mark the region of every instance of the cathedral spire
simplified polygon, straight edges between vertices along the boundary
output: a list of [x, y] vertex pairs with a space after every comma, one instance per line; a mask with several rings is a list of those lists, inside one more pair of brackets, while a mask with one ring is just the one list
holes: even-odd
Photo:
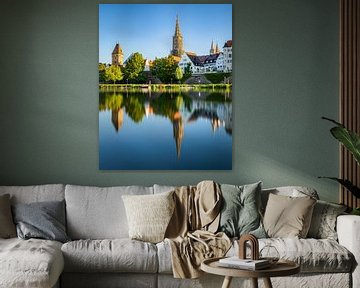
[[215, 45], [213, 40], [212, 39], [211, 46], [209, 53], [211, 56], [211, 54], [215, 54], [216, 52], [216, 50]]
[[180, 35], [181, 37], [180, 27], [179, 22], [179, 18], [177, 14], [176, 19], [176, 24], [175, 31], [175, 35]]
[[182, 54], [184, 54], [183, 43], [183, 37], [180, 30], [179, 18], [177, 14], [176, 18], [175, 33], [173, 37], [173, 48], [171, 51], [171, 55], [181, 57]]
[[221, 52], [219, 48], [218, 44], [216, 44], [215, 51], [216, 54]]

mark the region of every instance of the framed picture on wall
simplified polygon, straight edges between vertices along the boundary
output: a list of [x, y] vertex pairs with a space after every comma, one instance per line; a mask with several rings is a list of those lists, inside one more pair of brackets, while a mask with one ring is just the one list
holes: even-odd
[[232, 170], [232, 4], [99, 4], [99, 59], [98, 63], [99, 81], [99, 170]]

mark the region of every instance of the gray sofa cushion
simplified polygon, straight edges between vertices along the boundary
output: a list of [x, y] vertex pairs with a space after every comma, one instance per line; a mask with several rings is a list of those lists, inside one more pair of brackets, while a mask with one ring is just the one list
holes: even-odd
[[65, 189], [67, 224], [67, 233], [71, 239], [105, 239], [128, 238], [128, 227], [125, 209], [122, 199], [122, 195], [132, 195], [153, 194], [153, 187], [131, 186], [107, 187], [103, 188], [86, 186], [67, 185]]
[[64, 200], [65, 185], [60, 184], [49, 184], [45, 185], [23, 186], [0, 186], [0, 195], [9, 194], [11, 199], [11, 204], [22, 203], [28, 203], [44, 201], [59, 201]]
[[61, 243], [54, 241], [36, 239], [24, 240], [16, 238], [10, 239], [0, 239], [0, 287], [38, 287], [51, 287], [55, 285], [63, 269], [64, 265], [63, 256], [61, 252]]
[[81, 240], [69, 242], [63, 245], [61, 249], [63, 253], [65, 261], [65, 272], [119, 272], [142, 273], [156, 273], [158, 266], [156, 246], [150, 243], [127, 239], [114, 239], [112, 240], [107, 239], [103, 240]]
[[62, 201], [53, 201], [37, 202], [26, 204], [19, 203], [14, 205], [13, 208], [14, 220], [16, 225], [18, 237], [24, 239], [36, 238], [59, 241], [60, 242], [65, 242], [71, 240], [66, 234], [65, 221], [65, 200]]

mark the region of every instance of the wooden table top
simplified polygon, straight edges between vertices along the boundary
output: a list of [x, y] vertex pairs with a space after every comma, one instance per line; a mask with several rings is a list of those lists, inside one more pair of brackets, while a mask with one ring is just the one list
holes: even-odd
[[218, 260], [225, 257], [221, 257], [219, 258], [213, 258], [204, 260], [201, 265], [201, 270], [211, 274], [234, 277], [253, 278], [274, 277], [287, 276], [299, 273], [300, 271], [300, 266], [294, 262], [286, 260], [280, 260], [275, 264], [268, 268], [259, 270], [249, 270], [234, 268], [225, 267], [219, 266]]

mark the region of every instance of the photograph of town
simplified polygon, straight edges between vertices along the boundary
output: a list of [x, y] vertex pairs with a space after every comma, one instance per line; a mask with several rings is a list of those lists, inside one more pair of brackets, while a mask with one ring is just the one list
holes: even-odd
[[232, 170], [232, 6], [232, 4], [99, 4], [99, 169], [104, 170]]

